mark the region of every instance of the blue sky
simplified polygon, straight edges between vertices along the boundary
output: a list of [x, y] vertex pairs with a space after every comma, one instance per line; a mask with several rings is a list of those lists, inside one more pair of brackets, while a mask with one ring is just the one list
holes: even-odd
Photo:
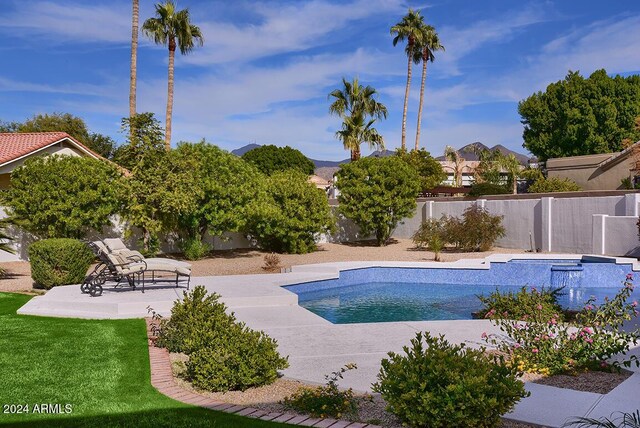
[[[597, 68], [626, 75], [640, 72], [640, 3], [636, 0], [598, 1], [486, 1], [442, 0], [420, 3], [391, 0], [231, 1], [177, 0], [180, 8], [189, 7], [193, 22], [203, 28], [205, 46], [177, 59], [173, 133], [173, 141], [205, 139], [228, 150], [250, 143], [289, 145], [316, 159], [342, 159], [349, 156], [333, 135], [340, 126], [340, 119], [328, 115], [327, 93], [340, 86], [341, 78], [359, 76], [361, 82], [375, 87], [389, 110], [389, 118], [377, 125], [390, 150], [400, 146], [400, 131], [407, 61], [401, 46], [393, 48], [389, 28], [405, 14], [408, 6], [422, 10], [427, 22], [435, 26], [446, 49], [429, 66], [421, 144], [435, 155], [441, 155], [445, 145], [459, 146], [476, 141], [523, 151], [518, 101], [564, 77], [569, 69], [588, 75]], [[69, 112], [84, 118], [92, 131], [107, 134], [122, 142], [120, 119], [128, 113], [128, 91], [130, 44], [130, 1], [1, 0], [0, 27], [2, 63], [0, 70], [0, 120], [22, 120], [37, 113]], [[138, 59], [138, 111], [153, 111], [161, 121], [165, 121], [167, 49], [155, 46], [141, 35]], [[407, 128], [409, 146], [414, 143], [421, 67], [414, 67]], [[153, 1], [141, 0], [141, 21], [153, 15]]]

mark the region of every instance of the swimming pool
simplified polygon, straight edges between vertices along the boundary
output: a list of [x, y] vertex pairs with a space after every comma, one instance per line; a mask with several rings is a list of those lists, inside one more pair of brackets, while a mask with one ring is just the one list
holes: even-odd
[[339, 278], [291, 285], [284, 288], [297, 294], [299, 305], [336, 324], [374, 322], [472, 319], [472, 314], [482, 307], [477, 295], [486, 295], [497, 289], [504, 292], [517, 290], [523, 286], [549, 287], [554, 288], [565, 286], [559, 300], [563, 307], [574, 309], [581, 308], [586, 300], [594, 295], [600, 303], [606, 297], [614, 296], [627, 274], [632, 272], [632, 264], [616, 264], [614, 259], [594, 261], [587, 259], [517, 259], [499, 263], [493, 262], [482, 268], [420, 268], [374, 267], [341, 271]]

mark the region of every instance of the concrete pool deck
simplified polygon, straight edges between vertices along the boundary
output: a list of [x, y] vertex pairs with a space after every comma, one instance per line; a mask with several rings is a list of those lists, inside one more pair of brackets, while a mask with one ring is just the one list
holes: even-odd
[[[289, 356], [290, 367], [283, 372], [285, 376], [312, 383], [323, 383], [325, 374], [331, 373], [347, 363], [356, 363], [359, 369], [348, 372], [340, 385], [360, 391], [370, 391], [371, 383], [375, 381], [382, 360], [389, 351], [399, 352], [417, 332], [427, 330], [434, 334], [444, 334], [450, 342], [465, 342], [471, 346], [482, 346], [480, 337], [483, 332], [499, 332], [488, 320], [420, 321], [350, 324], [334, 324], [297, 305], [299, 296], [281, 287], [285, 285], [336, 278], [341, 270], [369, 267], [457, 268], [490, 269], [490, 262], [502, 262], [516, 258], [521, 259], [530, 258], [576, 259], [576, 254], [522, 254], [514, 256], [500, 254], [483, 259], [468, 259], [450, 263], [388, 262], [347, 262], [294, 266], [291, 272], [279, 274], [242, 275], [192, 278], [191, 284], [205, 286], [209, 292], [216, 292], [235, 314], [251, 328], [262, 330], [277, 340], [281, 354]], [[116, 291], [106, 289], [103, 296], [95, 298], [80, 293], [79, 286], [66, 286], [52, 289], [44, 295], [32, 299], [17, 312], [28, 315], [93, 318], [132, 318], [148, 316], [148, 306], [163, 315], [169, 315], [174, 301], [181, 298], [185, 288], [149, 286], [144, 293], [126, 288]], [[508, 418], [544, 426], [559, 427], [568, 419], [578, 416], [602, 417], [618, 411], [632, 412], [640, 407], [640, 372], [637, 372], [607, 395], [582, 392], [535, 384], [526, 384], [531, 396], [522, 400]], [[615, 259], [619, 263], [633, 263], [633, 270], [640, 269], [635, 259]], [[640, 347], [632, 351], [640, 355]]]

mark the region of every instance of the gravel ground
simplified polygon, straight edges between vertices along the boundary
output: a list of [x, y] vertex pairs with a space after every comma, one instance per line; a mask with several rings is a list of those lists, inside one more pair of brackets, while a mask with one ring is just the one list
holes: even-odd
[[526, 374], [524, 380], [536, 383], [562, 388], [572, 389], [574, 390], [604, 394], [608, 393], [632, 375], [632, 371], [622, 370], [618, 373], [594, 371], [585, 372], [574, 375], [556, 375], [547, 377], [536, 375]]
[[[369, 243], [321, 244], [318, 250], [312, 253], [300, 255], [280, 254], [281, 267], [288, 267], [294, 265], [343, 261], [377, 261], [381, 260], [414, 261], [433, 261], [433, 252], [417, 250], [409, 239], [399, 239], [384, 247], [377, 247]], [[253, 249], [240, 249], [242, 250], [214, 251], [209, 257], [202, 260], [191, 262], [193, 266], [193, 276], [206, 276], [266, 273], [263, 268], [265, 252]], [[0, 280], [0, 291], [15, 292], [20, 291], [24, 292], [32, 290], [32, 281], [30, 277], [30, 268], [28, 262], [7, 262], [0, 265], [8, 271], [8, 276]], [[494, 253], [521, 253], [521, 250], [496, 248], [489, 252], [475, 253], [461, 253], [445, 252], [441, 254], [442, 261], [454, 261], [465, 258], [483, 258]]]

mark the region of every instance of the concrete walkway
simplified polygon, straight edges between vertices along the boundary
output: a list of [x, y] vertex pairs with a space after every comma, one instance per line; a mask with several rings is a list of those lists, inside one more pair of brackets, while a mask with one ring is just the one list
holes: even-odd
[[[280, 286], [324, 279], [336, 278], [341, 270], [373, 266], [387, 266], [489, 269], [491, 261], [503, 261], [510, 256], [501, 255], [479, 260], [463, 260], [453, 263], [349, 262], [294, 267], [292, 272], [283, 274], [247, 275], [193, 278], [191, 284], [204, 285], [208, 291], [220, 294], [222, 299], [239, 318], [252, 328], [262, 330], [278, 341], [280, 353], [289, 355], [290, 367], [284, 371], [285, 376], [311, 383], [324, 383], [324, 375], [337, 370], [346, 363], [357, 363], [358, 369], [347, 373], [339, 385], [369, 392], [379, 370], [381, 360], [389, 351], [401, 352], [418, 331], [429, 331], [433, 334], [444, 334], [450, 342], [464, 342], [475, 347], [483, 345], [480, 337], [483, 332], [491, 333], [499, 331], [486, 320], [436, 321], [348, 324], [333, 324], [297, 305], [297, 296]], [[103, 296], [94, 298], [81, 294], [78, 285], [54, 288], [43, 296], [35, 297], [17, 312], [21, 314], [91, 318], [127, 318], [148, 316], [148, 305], [163, 315], [169, 315], [173, 302], [181, 297], [184, 289], [148, 287], [145, 293], [128, 289], [113, 291], [106, 289]], [[633, 411], [640, 408], [640, 373], [636, 373], [607, 395], [575, 391], [536, 384], [526, 384], [531, 396], [521, 401], [506, 418], [552, 427], [562, 426], [567, 420], [577, 416], [602, 417], [620, 411]]]

